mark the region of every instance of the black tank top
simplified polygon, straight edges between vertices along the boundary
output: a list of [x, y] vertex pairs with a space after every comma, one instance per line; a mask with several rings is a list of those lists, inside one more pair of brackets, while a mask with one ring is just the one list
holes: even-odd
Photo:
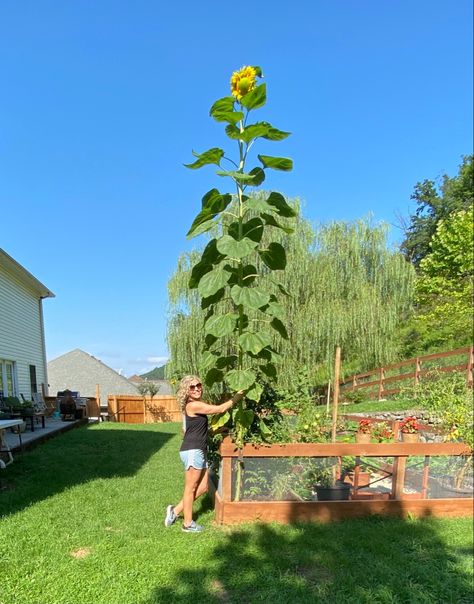
[[185, 409], [185, 432], [182, 444], [181, 443], [180, 451], [185, 451], [193, 449], [199, 449], [205, 451], [207, 450], [208, 426], [208, 416], [203, 414], [197, 414], [194, 418], [187, 415]]

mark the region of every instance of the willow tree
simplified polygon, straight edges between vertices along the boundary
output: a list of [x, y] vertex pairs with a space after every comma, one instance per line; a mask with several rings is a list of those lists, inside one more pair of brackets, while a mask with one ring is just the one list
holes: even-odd
[[[372, 226], [368, 221], [340, 222], [314, 227], [299, 214], [295, 226], [296, 236], [289, 236], [283, 231], [279, 231], [278, 240], [286, 249], [287, 267], [279, 279], [290, 295], [282, 299], [284, 321], [288, 330], [288, 340], [282, 341], [276, 338], [271, 342], [274, 349], [281, 354], [278, 375], [280, 385], [286, 388], [293, 386], [300, 367], [307, 367], [314, 384], [323, 383], [332, 377], [333, 358], [336, 345], [341, 345], [343, 350], [343, 367], [346, 372], [369, 369], [398, 358], [400, 327], [410, 313], [413, 294], [414, 270], [401, 254], [390, 249], [387, 243], [387, 229], [384, 225]], [[168, 341], [171, 359], [167, 367], [170, 372], [179, 375], [202, 365], [199, 346], [205, 314], [194, 291], [187, 288], [188, 278], [200, 254], [193, 252], [181, 256], [176, 270], [169, 283], [170, 311], [168, 329]], [[289, 200], [288, 204], [298, 210], [298, 204]]]

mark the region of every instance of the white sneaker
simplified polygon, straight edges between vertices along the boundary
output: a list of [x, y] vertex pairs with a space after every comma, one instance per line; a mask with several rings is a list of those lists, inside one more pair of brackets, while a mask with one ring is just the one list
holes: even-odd
[[174, 506], [170, 505], [167, 506], [165, 521], [164, 520], [165, 527], [169, 527], [175, 522], [177, 517], [174, 511]]

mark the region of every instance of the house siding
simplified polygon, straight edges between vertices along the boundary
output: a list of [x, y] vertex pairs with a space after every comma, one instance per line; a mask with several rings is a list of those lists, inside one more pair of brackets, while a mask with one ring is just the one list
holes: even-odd
[[31, 393], [29, 365], [35, 365], [38, 389], [41, 393], [41, 384], [47, 385], [46, 365], [44, 355], [44, 338], [42, 322], [42, 301], [38, 294], [27, 286], [15, 275], [6, 270], [0, 263], [0, 359], [14, 361], [16, 365], [16, 370], [18, 394], [22, 393], [27, 398], [31, 398]]

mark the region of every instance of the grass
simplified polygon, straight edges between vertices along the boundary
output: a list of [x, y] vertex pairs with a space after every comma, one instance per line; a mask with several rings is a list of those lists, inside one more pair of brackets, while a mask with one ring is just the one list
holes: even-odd
[[416, 402], [411, 399], [392, 399], [390, 400], [381, 401], [375, 400], [368, 400], [358, 403], [354, 403], [347, 405], [341, 405], [339, 409], [340, 414], [379, 412], [397, 412], [417, 409]]
[[54, 604], [255, 603], [458, 603], [472, 602], [472, 519], [440, 520], [399, 520], [374, 517], [324, 525], [317, 523], [282, 526], [274, 524], [249, 524], [231, 528], [214, 526], [210, 502], [205, 499], [195, 506], [197, 519], [208, 529], [198, 536], [182, 533], [178, 524], [166, 529], [163, 525], [165, 505], [178, 499], [182, 488], [182, 471], [178, 457], [180, 424], [135, 425], [104, 423], [71, 431], [15, 458], [15, 462], [1, 473], [0, 515], [1, 604]]

